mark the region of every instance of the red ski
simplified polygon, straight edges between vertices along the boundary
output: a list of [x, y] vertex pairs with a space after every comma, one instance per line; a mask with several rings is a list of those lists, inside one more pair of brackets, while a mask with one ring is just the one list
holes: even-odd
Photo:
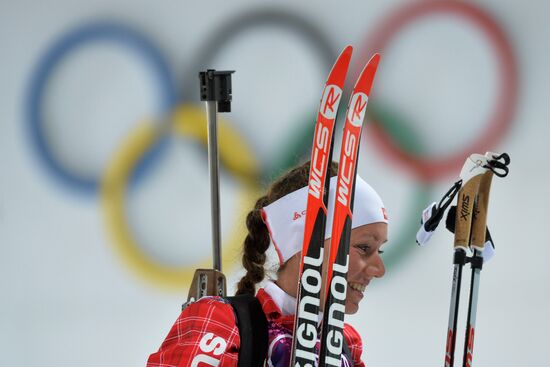
[[343, 333], [347, 287], [348, 262], [355, 186], [355, 179], [357, 172], [357, 164], [361, 132], [364, 120], [368, 98], [377, 69], [380, 57], [376, 53], [366, 65], [360, 75], [354, 87], [346, 115], [346, 120], [343, 133], [334, 207], [334, 213], [327, 276], [325, 283], [325, 303], [324, 308], [319, 366], [323, 367], [327, 365], [340, 367], [343, 342], [344, 338]]
[[297, 367], [316, 366], [317, 355], [315, 348], [318, 338], [318, 319], [322, 281], [322, 265], [324, 256], [323, 252], [329, 188], [330, 181], [327, 177], [328, 166], [332, 159], [333, 135], [336, 118], [352, 53], [352, 46], [347, 46], [342, 52], [335, 63], [328, 77], [322, 96], [315, 129], [311, 157], [311, 163], [309, 175], [307, 206], [297, 298], [296, 316], [294, 327], [294, 334], [290, 366]]

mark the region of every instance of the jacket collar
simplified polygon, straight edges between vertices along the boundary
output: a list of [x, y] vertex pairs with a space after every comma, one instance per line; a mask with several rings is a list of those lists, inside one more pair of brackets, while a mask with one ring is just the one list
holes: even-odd
[[292, 330], [294, 322], [294, 316], [296, 304], [296, 299], [285, 292], [272, 281], [268, 281], [263, 288], [259, 289], [256, 296], [260, 302], [268, 320], [281, 324], [290, 330]]

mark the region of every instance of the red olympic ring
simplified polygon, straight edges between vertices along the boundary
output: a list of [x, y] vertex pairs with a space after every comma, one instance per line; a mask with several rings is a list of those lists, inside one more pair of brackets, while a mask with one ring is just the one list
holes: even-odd
[[495, 48], [499, 65], [499, 75], [501, 82], [497, 102], [486, 129], [478, 138], [460, 152], [448, 157], [438, 158], [419, 156], [400, 148], [384, 130], [379, 123], [375, 122], [369, 132], [374, 136], [374, 143], [381, 152], [399, 165], [411, 170], [423, 181], [430, 181], [456, 173], [464, 162], [464, 158], [473, 152], [484, 152], [493, 148], [502, 139], [509, 128], [515, 111], [517, 99], [518, 77], [517, 66], [511, 46], [504, 32], [498, 25], [486, 12], [468, 3], [456, 1], [429, 0], [405, 6], [382, 22], [381, 26], [374, 31], [366, 43], [368, 52], [364, 54], [362, 59], [367, 59], [372, 53], [377, 52], [383, 54], [382, 50], [386, 47], [399, 30], [418, 18], [437, 13], [451, 13], [462, 17], [470, 21], [486, 35]]

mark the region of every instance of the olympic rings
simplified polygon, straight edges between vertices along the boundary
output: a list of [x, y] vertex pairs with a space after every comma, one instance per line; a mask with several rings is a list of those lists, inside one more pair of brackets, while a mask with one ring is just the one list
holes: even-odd
[[[140, 124], [123, 143], [108, 166], [104, 176], [101, 191], [101, 201], [106, 220], [106, 224], [111, 236], [116, 250], [126, 262], [128, 266], [145, 280], [170, 288], [181, 290], [182, 285], [191, 283], [194, 270], [188, 265], [177, 267], [162, 264], [152, 259], [141, 250], [138, 242], [132, 234], [124, 213], [125, 195], [128, 180], [140, 159], [155, 143], [163, 134], [151, 124]], [[220, 162], [235, 171], [245, 190], [239, 195], [242, 205], [241, 214], [253, 205], [259, 190], [255, 185], [258, 167], [253, 154], [248, 148], [246, 143], [235, 133], [224, 119], [219, 118]], [[182, 136], [188, 136], [205, 145], [207, 134], [204, 112], [197, 107], [182, 104], [174, 113], [172, 120], [173, 131]], [[223, 252], [222, 256], [224, 267], [229, 268], [239, 249], [245, 234], [240, 226], [234, 226], [236, 229], [222, 247]], [[208, 268], [212, 265], [205, 260], [197, 266]]]
[[[203, 110], [185, 103], [172, 111], [177, 101], [176, 84], [165, 61], [158, 50], [140, 34], [124, 26], [108, 22], [99, 22], [84, 26], [61, 38], [43, 58], [33, 75], [27, 100], [28, 117], [31, 134], [38, 153], [52, 173], [65, 184], [80, 191], [94, 192], [98, 184], [96, 180], [88, 180], [69, 172], [54, 159], [47, 146], [41, 112], [43, 95], [48, 81], [62, 59], [70, 52], [89, 43], [100, 41], [113, 41], [138, 52], [155, 71], [162, 89], [161, 113], [173, 115], [169, 125], [170, 132], [199, 141], [203, 145], [207, 144]], [[154, 128], [152, 124], [143, 124], [136, 128], [127, 138], [114, 155], [101, 179], [101, 201], [107, 227], [116, 251], [130, 268], [143, 279], [165, 288], [179, 289], [190, 282], [193, 268], [200, 266], [210, 267], [209, 263], [169, 266], [153, 259], [141, 249], [138, 241], [132, 233], [125, 217], [125, 193], [128, 187], [137, 183], [136, 176], [143, 174], [167, 140], [166, 131]], [[507, 109], [498, 110], [489, 127], [502, 129], [492, 137], [485, 137], [468, 149], [479, 151], [501, 138], [513, 112], [517, 73], [511, 50], [503, 32], [489, 16], [470, 4], [429, 1], [405, 7], [385, 23], [371, 44], [378, 49], [384, 48], [401, 28], [410, 22], [411, 18], [433, 13], [452, 12], [465, 17], [483, 30], [498, 47], [502, 73], [509, 72], [509, 84], [513, 90], [504, 91], [499, 101], [508, 101]], [[313, 116], [310, 122], [298, 125], [301, 129], [285, 140], [287, 147], [281, 150], [284, 156], [274, 158], [272, 162], [262, 162], [262, 172], [252, 152], [230, 124], [220, 119], [219, 133], [220, 162], [228, 170], [235, 174], [243, 190], [239, 195], [242, 208], [251, 208], [254, 200], [259, 194], [259, 182], [267, 182], [274, 171], [286, 170], [308, 155], [314, 127]], [[406, 127], [399, 118], [379, 104], [370, 105], [369, 118], [377, 122], [365, 130], [388, 156], [398, 160], [402, 164], [409, 164], [420, 179], [406, 211], [407, 218], [415, 217], [429, 199], [431, 186], [425, 182], [456, 169], [454, 157], [437, 162], [418, 157], [421, 152], [419, 142], [412, 131], [405, 131]], [[253, 27], [268, 26], [280, 26], [294, 31], [316, 49], [328, 69], [336, 54], [325, 36], [319, 29], [305, 20], [283, 10], [271, 9], [251, 12], [231, 20], [208, 39], [205, 47], [200, 50], [187, 75], [194, 76], [199, 69], [204, 69], [222, 48], [232, 39]], [[392, 242], [384, 256], [389, 269], [415, 247], [410, 244], [417, 226], [411, 221]], [[224, 269], [230, 269], [234, 253], [240, 246], [245, 235], [240, 226], [224, 242], [223, 250]], [[195, 90], [194, 78], [188, 77], [184, 90]], [[187, 103], [194, 98], [186, 98]]]
[[[104, 42], [113, 42], [129, 49], [143, 58], [146, 63], [156, 75], [161, 90], [160, 103], [160, 113], [168, 113], [175, 104], [177, 99], [177, 94], [171, 71], [161, 53], [146, 37], [129, 27], [108, 21], [102, 21], [84, 25], [75, 29], [54, 43], [48, 51], [40, 60], [32, 76], [28, 93], [26, 99], [26, 110], [31, 139], [33, 140], [37, 155], [43, 162], [49, 172], [65, 185], [82, 192], [95, 193], [98, 187], [97, 180], [80, 176], [70, 171], [57, 161], [48, 144], [44, 129], [43, 100], [47, 85], [62, 60], [72, 52], [91, 43]], [[142, 165], [150, 164], [151, 159], [160, 151], [162, 144], [157, 144], [142, 161]]]
[[512, 48], [504, 32], [496, 22], [486, 13], [479, 8], [465, 2], [430, 0], [422, 2], [416, 2], [405, 6], [385, 20], [367, 43], [369, 50], [367, 56], [374, 52], [381, 52], [390, 42], [396, 33], [414, 20], [431, 14], [450, 13], [463, 17], [479, 28], [488, 38], [493, 45], [498, 57], [501, 82], [499, 97], [492, 116], [485, 132], [471, 144], [458, 154], [442, 159], [435, 159], [425, 158], [408, 149], [400, 149], [392, 138], [384, 132], [379, 124], [374, 124], [372, 134], [376, 137], [375, 141], [385, 157], [389, 157], [396, 161], [402, 166], [411, 170], [422, 180], [427, 181], [451, 174], [459, 170], [466, 156], [472, 152], [491, 150], [509, 129], [516, 106], [518, 81], [518, 74], [516, 62], [514, 58]]

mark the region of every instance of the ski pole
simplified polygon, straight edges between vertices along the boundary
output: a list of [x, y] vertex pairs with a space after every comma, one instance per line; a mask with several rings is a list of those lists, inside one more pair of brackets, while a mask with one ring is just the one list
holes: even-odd
[[213, 269], [196, 269], [188, 297], [188, 303], [207, 295], [217, 295], [222, 297], [226, 295], [226, 280], [221, 270], [221, 229], [219, 183], [219, 168], [217, 126], [217, 113], [231, 112], [232, 89], [231, 84], [231, 75], [235, 71], [218, 71], [210, 69], [199, 72], [200, 88], [200, 101], [205, 101], [208, 124], [208, 154], [211, 200], [211, 222], [213, 261]]
[[[454, 357], [456, 337], [456, 330], [461, 284], [462, 270], [464, 264], [471, 263], [472, 272], [463, 362], [463, 367], [471, 367], [473, 355], [473, 347], [479, 288], [480, 273], [484, 262], [488, 261], [494, 254], [494, 245], [486, 221], [489, 193], [493, 175], [500, 177], [508, 176], [510, 157], [507, 153], [498, 154], [487, 152], [484, 156], [475, 153], [467, 159], [462, 169], [460, 177], [438, 203], [431, 203], [423, 212], [421, 218], [421, 226], [417, 233], [416, 241], [419, 246], [425, 246], [435, 231], [445, 211], [458, 193], [457, 206], [451, 206], [447, 214], [446, 226], [449, 231], [455, 234], [455, 244], [454, 265], [447, 337], [445, 352], [445, 367], [452, 367], [454, 363]], [[473, 249], [473, 256], [467, 257], [468, 248]]]
[[475, 205], [474, 217], [472, 223], [471, 246], [473, 250], [473, 256], [470, 261], [471, 267], [471, 272], [470, 293], [468, 305], [468, 314], [464, 346], [463, 367], [467, 367], [471, 366], [473, 354], [473, 347], [476, 317], [477, 313], [477, 305], [479, 290], [480, 274], [483, 264], [483, 259], [482, 255], [485, 243], [486, 222], [488, 199], [493, 172], [489, 171], [483, 174], [481, 180]]
[[[474, 340], [480, 277], [484, 259], [482, 255], [486, 244], [486, 235], [487, 231], [486, 227], [489, 196], [493, 176], [496, 168], [500, 168], [504, 169], [504, 173], [498, 175], [502, 177], [506, 176], [508, 172], [509, 156], [505, 154], [498, 156], [495, 153], [486, 153], [488, 171], [483, 174], [480, 181], [472, 224], [471, 247], [474, 252], [471, 261], [471, 281], [467, 321], [464, 348], [463, 363], [463, 367], [471, 367], [472, 365]], [[505, 162], [500, 162], [501, 157]]]
[[471, 227], [474, 207], [474, 201], [479, 188], [480, 181], [482, 176], [487, 170], [486, 166], [487, 160], [485, 156], [480, 154], [473, 154], [467, 158], [459, 176], [462, 180], [462, 186], [458, 193], [455, 226], [453, 269], [451, 296], [445, 353], [445, 367], [452, 367], [454, 364], [454, 357], [456, 337], [456, 330], [460, 297], [460, 292], [462, 273], [462, 269], [467, 260], [466, 255], [469, 247]]

